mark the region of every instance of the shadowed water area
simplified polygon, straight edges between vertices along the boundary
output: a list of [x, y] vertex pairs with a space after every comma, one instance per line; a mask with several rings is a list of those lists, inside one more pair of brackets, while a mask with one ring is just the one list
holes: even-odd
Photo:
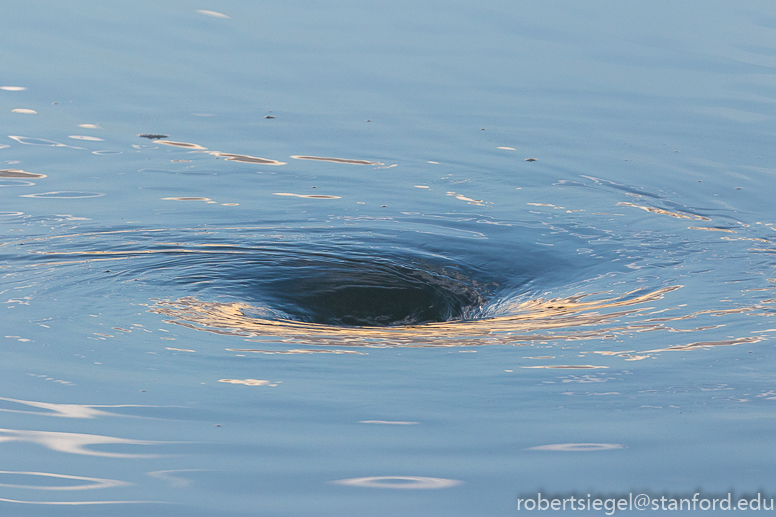
[[0, 232], [0, 419], [0, 515], [502, 516], [529, 513], [516, 505], [530, 497], [693, 497], [774, 497], [772, 437], [776, 405], [774, 175], [773, 130], [776, 9], [765, 3], [657, 4], [398, 3], [381, 5], [225, 2], [195, 7], [178, 2], [12, 2], [4, 4], [0, 25]]

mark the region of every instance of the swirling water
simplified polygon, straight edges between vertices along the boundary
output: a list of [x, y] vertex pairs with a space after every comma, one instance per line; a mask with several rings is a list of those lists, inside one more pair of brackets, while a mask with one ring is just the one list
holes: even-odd
[[676, 493], [773, 490], [774, 354], [774, 227], [774, 7], [767, 3], [645, 4], [400, 3], [393, 4], [217, 2], [199, 9], [181, 2], [9, 2], [0, 19], [0, 110], [5, 129], [0, 142], [2, 356], [0, 383], [1, 502], [3, 515], [438, 515], [513, 515], [518, 494]]

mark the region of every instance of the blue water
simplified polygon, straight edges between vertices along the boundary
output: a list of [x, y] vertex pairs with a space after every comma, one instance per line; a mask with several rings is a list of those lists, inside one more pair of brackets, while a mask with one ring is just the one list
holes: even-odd
[[529, 497], [626, 497], [640, 493], [677, 497], [773, 496], [776, 356], [772, 341], [774, 308], [774, 87], [776, 8], [767, 2], [540, 3], [403, 2], [387, 4], [223, 1], [201, 6], [183, 2], [27, 2], [5, 1], [0, 18], [0, 300], [2, 304], [0, 382], [0, 514], [5, 515], [361, 515], [518, 516], [517, 499]]

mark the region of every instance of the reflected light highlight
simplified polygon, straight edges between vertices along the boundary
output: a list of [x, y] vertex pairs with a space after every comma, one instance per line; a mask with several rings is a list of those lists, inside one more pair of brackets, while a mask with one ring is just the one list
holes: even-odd
[[179, 488], [183, 489], [188, 488], [193, 484], [193, 481], [189, 479], [179, 477], [172, 475], [173, 473], [186, 472], [201, 472], [208, 471], [208, 469], [177, 469], [173, 470], [164, 470], [148, 472], [145, 474], [151, 477], [165, 481], [173, 488]]
[[43, 174], [32, 173], [17, 169], [2, 169], [0, 172], [0, 178], [11, 178], [40, 179], [48, 177]]
[[196, 10], [197, 13], [207, 16], [212, 17], [224, 19], [230, 19], [230, 17], [229, 16], [222, 13], [217, 12], [208, 10]]
[[56, 417], [92, 419], [105, 416], [120, 417], [128, 416], [100, 410], [95, 408], [112, 408], [135, 407], [151, 408], [161, 406], [145, 405], [90, 405], [68, 404], [59, 404], [15, 399], [3, 397], [0, 397], [0, 401], [4, 401], [48, 410], [50, 412], [19, 410], [4, 408], [0, 408], [1, 412], [28, 414]]
[[279, 384], [268, 380], [248, 379], [220, 379], [218, 382], [233, 384], [240, 384], [248, 386], [266, 386], [275, 387]]
[[712, 220], [706, 217], [692, 214], [680, 213], [658, 208], [638, 205], [628, 202], [618, 202], [616, 206], [627, 206], [647, 211], [653, 213], [670, 216], [675, 218], [695, 220], [710, 221]]
[[365, 165], [384, 165], [383, 163], [379, 162], [363, 160], [328, 157], [308, 156], [296, 155], [291, 156], [291, 158], [301, 160], [305, 160], [324, 161], [328, 162], [348, 164]]
[[562, 444], [553, 444], [531, 447], [525, 450], [557, 451], [570, 452], [583, 452], [622, 449], [627, 448], [624, 444], [602, 443], [564, 443]]
[[[205, 147], [198, 144], [159, 139], [153, 141], [156, 143], [176, 147], [190, 149], [196, 151], [203, 151], [210, 155], [224, 158], [228, 161], [234, 161], [243, 163], [267, 165], [286, 165], [286, 162], [282, 162], [275, 160], [239, 154], [216, 151], [210, 151]], [[164, 136], [166, 135], [137, 135], [148, 138], [151, 137]]]
[[341, 199], [341, 196], [323, 195], [310, 195], [290, 193], [273, 193], [273, 195], [280, 196], [297, 197], [301, 198], [318, 199]]
[[379, 477], [368, 477], [345, 479], [330, 482], [336, 484], [361, 487], [392, 489], [435, 489], [448, 488], [462, 484], [464, 481], [450, 479], [414, 476], [383, 476]]
[[108, 458], [156, 458], [164, 456], [156, 454], [145, 454], [115, 453], [100, 451], [95, 451], [85, 448], [88, 445], [109, 445], [113, 444], [124, 445], [154, 445], [174, 442], [165, 442], [125, 439], [106, 436], [72, 433], [23, 430], [0, 429], [0, 443], [9, 442], [20, 442], [35, 443], [54, 451], [75, 454]]
[[0, 487], [17, 488], [41, 490], [82, 490], [111, 488], [131, 485], [131, 483], [117, 480], [68, 475], [39, 472], [13, 471], [0, 471], [0, 474], [23, 475], [46, 477], [50, 477], [62, 479], [70, 479], [84, 481], [90, 481], [93, 483], [78, 485], [50, 486], [30, 485], [23, 485], [0, 483]]
[[[648, 292], [639, 289], [620, 296], [591, 301], [584, 301], [589, 295], [578, 295], [562, 299], [545, 300], [541, 299], [505, 304], [500, 311], [509, 315], [475, 320], [461, 320], [392, 327], [351, 327], [309, 323], [285, 319], [266, 319], [246, 316], [245, 313], [261, 313], [254, 307], [245, 303], [206, 302], [192, 297], [186, 297], [175, 300], [159, 300], [149, 311], [169, 317], [165, 322], [212, 333], [245, 337], [270, 336], [283, 338], [288, 342], [355, 347], [459, 347], [498, 344], [520, 345], [557, 340], [575, 340], [602, 339], [644, 330], [671, 330], [665, 324], [670, 318], [663, 318], [658, 321], [647, 320], [622, 326], [612, 326], [618, 319], [637, 314], [649, 308], [636, 306], [659, 300], [682, 286], [671, 286]], [[681, 321], [688, 316], [674, 318]]]

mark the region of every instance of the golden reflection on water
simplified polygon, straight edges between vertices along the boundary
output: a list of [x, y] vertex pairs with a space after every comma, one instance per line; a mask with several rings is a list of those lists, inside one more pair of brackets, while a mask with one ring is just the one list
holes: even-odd
[[366, 353], [349, 350], [316, 349], [303, 349], [281, 350], [244, 349], [231, 348], [227, 348], [226, 351], [230, 351], [244, 353], [252, 353], [272, 355], [279, 354], [318, 354], [323, 353], [339, 355], [344, 354], [367, 355]]
[[[560, 299], [537, 299], [520, 302], [504, 308], [508, 315], [469, 321], [436, 322], [412, 326], [382, 327], [345, 327], [288, 320], [275, 320], [249, 317], [244, 314], [254, 308], [246, 303], [230, 303], [210, 302], [188, 297], [172, 300], [158, 300], [149, 311], [169, 317], [165, 322], [209, 333], [244, 337], [276, 338], [285, 343], [302, 343], [318, 346], [334, 345], [340, 347], [462, 347], [488, 345], [525, 345], [538, 342], [588, 340], [592, 339], [609, 340], [632, 334], [657, 330], [692, 332], [717, 327], [710, 326], [687, 329], [673, 328], [669, 323], [693, 319], [701, 315], [717, 316], [754, 311], [763, 307], [748, 307], [714, 311], [708, 310], [678, 316], [650, 317], [652, 308], [644, 305], [659, 300], [682, 286], [670, 286], [651, 291], [637, 290], [614, 297], [587, 301], [592, 295], [582, 294]], [[712, 342], [693, 343], [648, 351], [644, 353], [702, 348], [724, 344], [753, 343], [761, 338], [740, 338], [718, 343]], [[594, 365], [551, 365], [537, 368], [594, 368]], [[231, 351], [262, 353], [266, 350], [235, 349]], [[637, 357], [629, 353], [617, 353], [627, 359]], [[617, 325], [624, 318], [631, 319], [629, 323]], [[296, 349], [290, 353], [306, 353]]]
[[[253, 308], [250, 304], [209, 302], [190, 297], [173, 300], [158, 300], [148, 311], [170, 317], [164, 322], [214, 334], [237, 336], [259, 343], [304, 344], [311, 346], [326, 346], [372, 348], [403, 347], [466, 347], [490, 345], [508, 345], [519, 346], [556, 341], [606, 340], [610, 341], [637, 333], [661, 331], [683, 334], [719, 328], [724, 325], [711, 325], [683, 328], [672, 325], [705, 316], [718, 317], [737, 314], [768, 316], [765, 305], [757, 305], [721, 310], [706, 310], [673, 316], [662, 316], [665, 310], [657, 310], [647, 305], [682, 287], [678, 285], [649, 291], [642, 289], [603, 299], [587, 300], [598, 293], [577, 295], [565, 298], [529, 300], [513, 304], [503, 311], [509, 315], [476, 320], [430, 323], [412, 326], [382, 327], [344, 327], [290, 320], [272, 320], [251, 317], [244, 315]], [[703, 350], [714, 347], [756, 343], [768, 339], [761, 335], [730, 338], [718, 341], [699, 341], [640, 351], [631, 350], [617, 351], [581, 351], [582, 356], [589, 353], [615, 357], [627, 361], [639, 361], [663, 352]], [[232, 352], [266, 354], [354, 353], [348, 350], [326, 348], [278, 350], [227, 348]], [[609, 367], [592, 364], [545, 364], [521, 366], [526, 369], [598, 369]], [[554, 356], [538, 356], [530, 359], [554, 359]]]
[[653, 213], [670, 216], [675, 218], [695, 220], [710, 221], [712, 220], [706, 217], [693, 214], [680, 213], [658, 208], [646, 206], [638, 205], [628, 202], [618, 202], [616, 206], [627, 206], [636, 208]]

